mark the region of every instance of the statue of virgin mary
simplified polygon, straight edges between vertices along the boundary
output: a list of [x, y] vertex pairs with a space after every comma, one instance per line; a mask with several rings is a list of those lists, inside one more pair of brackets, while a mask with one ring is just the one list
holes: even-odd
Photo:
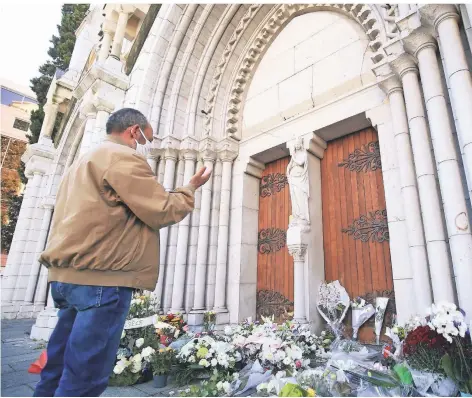
[[303, 139], [299, 137], [296, 141], [291, 155], [291, 159], [287, 167], [287, 177], [290, 189], [292, 209], [292, 215], [293, 219], [290, 225], [306, 225], [310, 224], [308, 200], [309, 196], [308, 167], [308, 161], [307, 152], [303, 145]]

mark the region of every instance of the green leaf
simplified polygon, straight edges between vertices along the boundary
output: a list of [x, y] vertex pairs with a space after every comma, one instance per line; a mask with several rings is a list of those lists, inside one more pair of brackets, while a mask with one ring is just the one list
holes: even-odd
[[457, 380], [452, 359], [449, 355], [450, 354], [445, 354], [441, 359], [441, 365], [447, 376], [453, 380], [457, 382]]
[[279, 394], [279, 397], [303, 397], [307, 396], [307, 394], [305, 390], [304, 390], [299, 386], [295, 384], [291, 383], [287, 383], [282, 389]]
[[413, 383], [413, 379], [411, 373], [408, 368], [404, 365], [400, 364], [396, 364], [393, 369], [398, 376], [400, 380], [401, 383], [405, 385], [412, 385]]

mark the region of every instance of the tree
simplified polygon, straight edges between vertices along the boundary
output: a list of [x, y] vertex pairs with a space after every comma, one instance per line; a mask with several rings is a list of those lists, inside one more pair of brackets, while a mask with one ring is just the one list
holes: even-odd
[[[48, 55], [52, 58], [39, 67], [40, 76], [31, 79], [31, 89], [35, 92], [39, 105], [39, 109], [31, 113], [31, 121], [29, 141], [32, 145], [38, 141], [44, 117], [44, 112], [43, 108], [46, 102], [46, 96], [50, 85], [55, 74], [57, 68], [64, 70], [68, 69], [76, 38], [75, 32], [82, 22], [89, 8], [89, 4], [66, 4], [62, 6], [62, 15], [61, 24], [57, 26], [59, 36], [53, 35], [50, 41], [52, 45], [48, 51]], [[53, 134], [54, 137], [61, 118], [58, 117]]]
[[[31, 123], [30, 128], [31, 133], [28, 137], [30, 145], [38, 142], [44, 117], [44, 107], [48, 90], [57, 68], [64, 70], [68, 68], [76, 40], [75, 32], [82, 22], [89, 8], [89, 4], [64, 4], [62, 8], [62, 15], [61, 24], [57, 26], [59, 36], [53, 35], [50, 41], [52, 44], [47, 53], [52, 58], [39, 67], [39, 76], [31, 79], [31, 89], [35, 92], [38, 102], [39, 108], [31, 113], [30, 119]], [[4, 137], [2, 137], [2, 200], [1, 205], [2, 223], [1, 240], [3, 249], [9, 251], [22, 201], [22, 195], [18, 195], [22, 183], [27, 183], [24, 173], [25, 166], [21, 163], [20, 158], [26, 148], [11, 148], [11, 143], [8, 153], [12, 150], [17, 151], [16, 156], [8, 156], [15, 160], [7, 167], [4, 163]], [[61, 120], [61, 115], [58, 115], [52, 137], [54, 137]]]
[[10, 249], [20, 210], [23, 198], [23, 195], [13, 195], [10, 199], [8, 208], [8, 212], [7, 217], [9, 219], [6, 224], [2, 225], [1, 234], [1, 239], [2, 251], [8, 253]]

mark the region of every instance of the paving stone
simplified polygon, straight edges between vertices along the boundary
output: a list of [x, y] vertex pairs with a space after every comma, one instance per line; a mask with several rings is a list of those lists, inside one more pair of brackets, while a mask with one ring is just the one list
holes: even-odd
[[1, 370], [2, 378], [4, 374], [6, 374], [11, 373], [16, 371], [14, 368], [9, 365], [2, 364]]
[[133, 387], [149, 395], [152, 395], [157, 393], [155, 392], [159, 392], [160, 389], [155, 389], [157, 388], [153, 387], [153, 381], [134, 385]]
[[30, 366], [33, 361], [31, 360], [27, 360], [23, 361], [17, 361], [10, 364], [9, 366], [16, 371], [22, 371], [27, 372]]
[[30, 397], [32, 396], [34, 391], [27, 385], [22, 385], [18, 386], [9, 388], [2, 388], [2, 397]]
[[16, 356], [2, 357], [2, 365], [7, 364], [18, 363], [16, 362], [31, 360], [31, 362], [39, 358], [40, 352], [36, 351], [26, 354], [18, 355]]
[[27, 384], [32, 383], [39, 381], [40, 377], [38, 374], [32, 374], [25, 372], [15, 372], [13, 373], [9, 373], [3, 376], [1, 382], [2, 390], [13, 387]]
[[110, 387], [105, 390], [105, 392], [100, 396], [105, 397], [144, 397], [148, 396], [146, 393], [133, 387]]

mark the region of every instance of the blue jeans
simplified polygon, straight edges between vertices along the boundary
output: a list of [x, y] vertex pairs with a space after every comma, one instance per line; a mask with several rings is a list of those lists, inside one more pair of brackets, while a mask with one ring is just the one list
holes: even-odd
[[64, 397], [71, 396], [78, 397], [82, 396], [97, 397], [101, 395], [107, 387], [109, 378], [113, 369], [125, 321], [129, 310], [132, 293], [131, 288], [90, 286], [53, 282], [51, 286], [51, 291], [55, 304], [59, 309], [57, 324], [50, 338], [47, 349], [47, 363], [41, 374], [41, 379], [36, 388], [34, 396], [41, 397]]

